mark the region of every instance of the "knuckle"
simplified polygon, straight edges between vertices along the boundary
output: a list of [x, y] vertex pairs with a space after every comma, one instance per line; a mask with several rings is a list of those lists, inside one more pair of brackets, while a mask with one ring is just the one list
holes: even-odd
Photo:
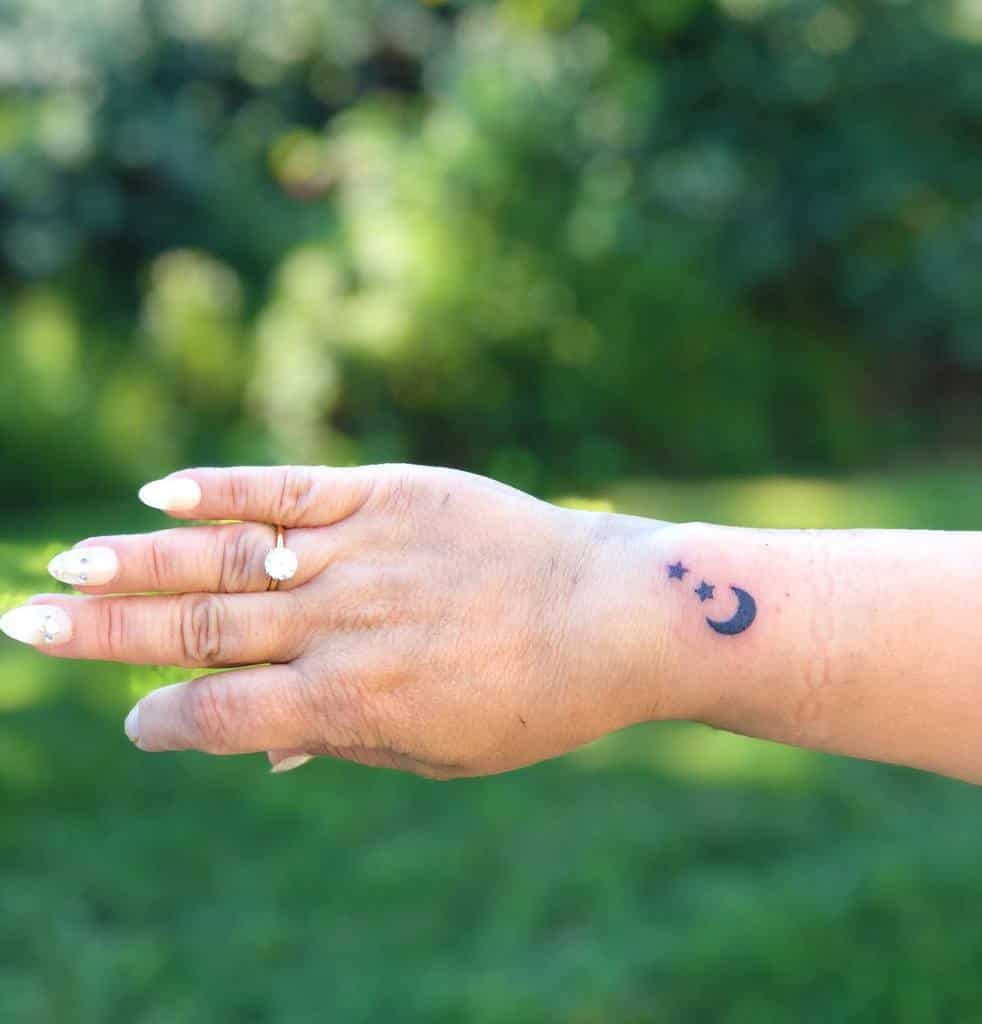
[[392, 626], [397, 624], [396, 616], [392, 612], [392, 604], [375, 592], [352, 588], [347, 592], [339, 590], [332, 603], [330, 614], [330, 626], [340, 634], [352, 635], [370, 633], [382, 626]]
[[281, 476], [280, 487], [274, 510], [276, 521], [286, 524], [303, 522], [316, 503], [318, 494], [318, 482], [313, 471], [307, 467], [288, 466], [284, 468]]
[[416, 626], [419, 622], [421, 602], [426, 602], [426, 613], [439, 614], [452, 603], [449, 598], [439, 602], [419, 592], [418, 578], [401, 569], [375, 569], [362, 567], [338, 571], [334, 588], [324, 615], [330, 629], [340, 634], [382, 637], [389, 656], [384, 661], [418, 654]]
[[159, 591], [165, 590], [167, 586], [166, 558], [161, 543], [162, 538], [158, 535], [151, 535], [149, 539], [148, 556], [147, 560], [148, 564], [147, 569], [152, 590]]
[[218, 591], [228, 593], [241, 593], [255, 589], [259, 577], [257, 569], [262, 563], [261, 552], [271, 544], [266, 527], [246, 525], [231, 529], [228, 534], [220, 534], [218, 544], [218, 562], [219, 566]]
[[230, 716], [224, 692], [212, 677], [208, 677], [191, 681], [188, 686], [184, 703], [186, 724], [191, 736], [195, 738], [195, 745], [205, 752], [219, 753], [228, 747], [230, 731]]
[[122, 601], [113, 599], [105, 602], [103, 606], [102, 627], [102, 645], [109, 658], [114, 660], [122, 658], [126, 653], [128, 630], [126, 612]]
[[179, 631], [180, 649], [185, 662], [190, 665], [219, 663], [222, 659], [223, 643], [223, 627], [225, 616], [223, 601], [217, 595], [195, 595], [182, 600], [180, 608]]
[[238, 511], [243, 512], [251, 506], [253, 497], [251, 486], [245, 477], [233, 472], [227, 477], [228, 497], [229, 507]]

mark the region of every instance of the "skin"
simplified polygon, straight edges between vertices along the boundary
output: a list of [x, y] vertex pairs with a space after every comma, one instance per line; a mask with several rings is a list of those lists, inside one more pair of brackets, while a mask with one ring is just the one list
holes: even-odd
[[[197, 749], [220, 755], [268, 751], [273, 764], [300, 753], [343, 758], [444, 779], [507, 771], [564, 753], [609, 732], [646, 720], [687, 719], [782, 742], [924, 768], [982, 782], [982, 651], [977, 624], [982, 616], [982, 534], [881, 531], [758, 531], [698, 523], [678, 524], [558, 508], [488, 479], [450, 470], [408, 466], [191, 469], [172, 475], [200, 485], [201, 503], [174, 518], [238, 521], [84, 540], [115, 550], [121, 569], [107, 585], [32, 599], [68, 612], [72, 639], [38, 648], [50, 656], [233, 669], [160, 689], [141, 699], [128, 729], [144, 751]], [[276, 535], [268, 523], [281, 523], [301, 566], [293, 579], [268, 593], [262, 562]], [[736, 624], [728, 635], [709, 621]], [[739, 593], [752, 594], [756, 615]]]

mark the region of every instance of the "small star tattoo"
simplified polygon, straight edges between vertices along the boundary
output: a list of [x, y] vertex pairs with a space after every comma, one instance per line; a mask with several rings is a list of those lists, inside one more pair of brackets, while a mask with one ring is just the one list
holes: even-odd
[[668, 566], [669, 579], [675, 579], [682, 580], [685, 574], [690, 571], [679, 561], [676, 564]]
[[699, 587], [695, 588], [695, 592], [701, 603], [714, 598], [715, 585], [709, 585], [706, 581], [702, 581]]

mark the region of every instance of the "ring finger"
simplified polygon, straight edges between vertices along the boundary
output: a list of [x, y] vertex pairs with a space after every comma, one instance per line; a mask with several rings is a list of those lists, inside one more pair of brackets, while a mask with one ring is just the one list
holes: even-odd
[[[48, 567], [52, 576], [89, 594], [162, 592], [187, 593], [200, 592], [233, 593], [266, 591], [269, 581], [264, 565], [267, 554], [276, 541], [276, 529], [258, 523], [232, 523], [170, 529], [144, 534], [110, 536], [89, 539], [54, 557]], [[332, 554], [333, 531], [320, 529], [293, 529], [286, 532], [284, 542], [298, 557], [296, 575], [280, 583], [279, 589], [292, 589], [310, 580], [326, 566]]]

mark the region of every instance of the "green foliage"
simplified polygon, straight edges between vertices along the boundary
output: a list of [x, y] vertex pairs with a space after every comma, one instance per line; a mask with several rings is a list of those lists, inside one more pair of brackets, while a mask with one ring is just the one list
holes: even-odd
[[[468, 465], [536, 488], [601, 481], [626, 470], [682, 473], [857, 466], [907, 447], [974, 444], [982, 332], [977, 186], [982, 170], [977, 118], [982, 91], [981, 30], [972, 5], [949, 0], [665, 0], [636, 4], [550, 0], [438, 4], [317, 0], [107, 3], [88, 8], [10, 0], [0, 36], [7, 87], [0, 96], [0, 331], [9, 378], [1, 382], [0, 455], [23, 496], [44, 492], [53, 473], [33, 453], [55, 437], [86, 487], [118, 484], [183, 461], [412, 459]], [[77, 473], [59, 483], [61, 491], [84, 486]]]
[[[689, 726], [662, 725], [629, 730], [555, 762], [503, 776], [441, 785], [394, 773], [323, 761], [284, 776], [270, 776], [265, 759], [139, 754], [122, 735], [122, 718], [135, 696], [182, 673], [49, 658], [6, 641], [0, 647], [0, 878], [0, 1008], [15, 1024], [307, 1024], [311, 1021], [498, 1024], [539, 1024], [902, 1021], [906, 1024], [978, 1020], [982, 1015], [982, 939], [974, 912], [982, 822], [978, 789], [927, 775], [799, 751]], [[697, 518], [713, 508], [724, 521], [777, 526], [870, 524], [972, 528], [982, 519], [979, 476], [937, 475], [848, 483], [772, 479], [743, 483], [621, 485], [613, 494], [619, 510]], [[149, 528], [161, 518], [131, 501], [128, 509], [74, 507], [0, 528], [0, 611], [49, 583], [43, 567], [56, 548], [90, 533]]]

